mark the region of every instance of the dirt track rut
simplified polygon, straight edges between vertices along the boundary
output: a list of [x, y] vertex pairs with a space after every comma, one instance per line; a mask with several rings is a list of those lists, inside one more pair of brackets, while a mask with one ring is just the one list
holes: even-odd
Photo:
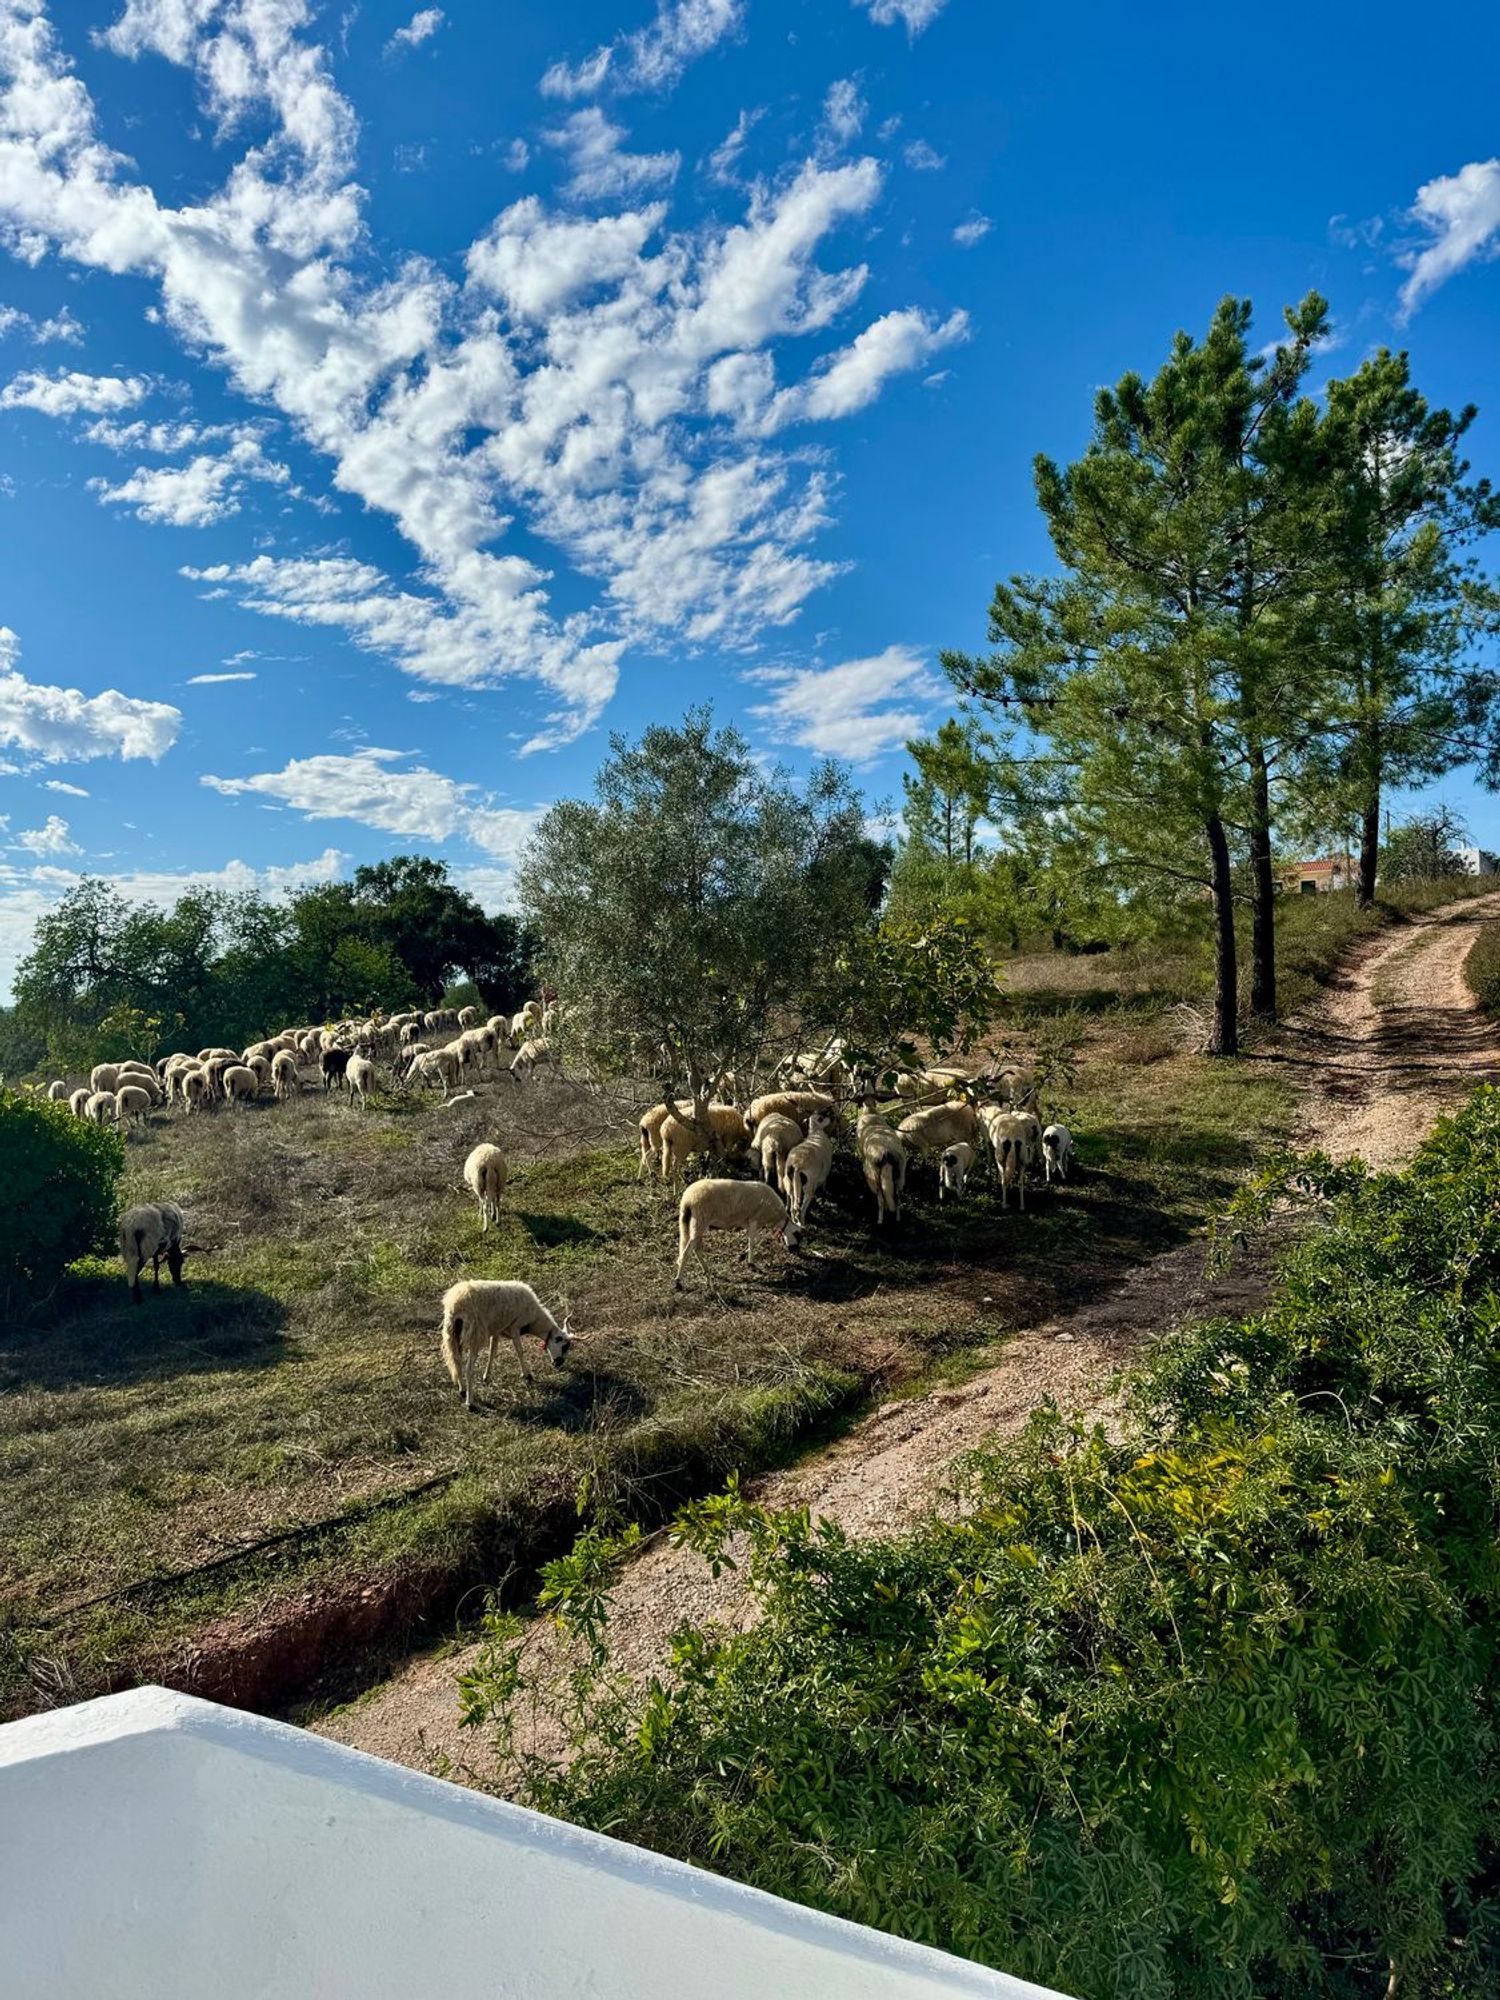
[[[1043, 1396], [1084, 1411], [1105, 1409], [1112, 1376], [1140, 1337], [1175, 1321], [1252, 1308], [1265, 1292], [1266, 1269], [1253, 1264], [1211, 1282], [1205, 1277], [1202, 1243], [1189, 1242], [1143, 1265], [1106, 1298], [1015, 1336], [998, 1364], [957, 1387], [887, 1404], [817, 1455], [755, 1483], [756, 1495], [774, 1504], [805, 1506], [856, 1534], [895, 1529], [934, 1503], [955, 1460], [993, 1435], [1014, 1431]], [[1476, 1011], [1462, 979], [1462, 964], [1479, 924], [1500, 914], [1499, 893], [1430, 912], [1359, 947], [1315, 1006], [1288, 1027], [1271, 1059], [1292, 1065], [1302, 1094], [1298, 1142], [1341, 1156], [1357, 1151], [1381, 1168], [1407, 1157], [1441, 1114], [1481, 1081], [1500, 1081], [1500, 1029]], [[480, 1783], [496, 1780], [481, 1740], [459, 1729], [455, 1676], [473, 1658], [471, 1651], [416, 1659], [378, 1691], [321, 1725], [321, 1733], [401, 1763]], [[614, 1594], [613, 1639], [619, 1664], [642, 1678], [665, 1660], [670, 1632], [685, 1619], [739, 1624], [748, 1613], [744, 1594], [733, 1571], [711, 1580], [702, 1564], [657, 1538], [623, 1575]], [[519, 1724], [521, 1742], [542, 1751], [556, 1748], [544, 1708]], [[552, 1628], [539, 1625], [529, 1641], [539, 1665], [558, 1661]]]

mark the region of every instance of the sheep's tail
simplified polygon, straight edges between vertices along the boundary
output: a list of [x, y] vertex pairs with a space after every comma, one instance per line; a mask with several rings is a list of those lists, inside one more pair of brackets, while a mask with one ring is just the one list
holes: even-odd
[[461, 1359], [463, 1322], [461, 1316], [448, 1307], [445, 1311], [441, 1334], [441, 1351], [444, 1364], [455, 1387], [462, 1388]]
[[880, 1175], [882, 1210], [894, 1216], [896, 1212], [897, 1204], [895, 1173], [893, 1163], [888, 1159], [881, 1164]]

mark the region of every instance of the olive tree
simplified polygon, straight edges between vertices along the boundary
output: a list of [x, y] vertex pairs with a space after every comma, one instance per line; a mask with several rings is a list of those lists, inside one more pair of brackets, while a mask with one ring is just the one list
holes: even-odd
[[818, 997], [827, 995], [825, 969], [847, 935], [873, 924], [889, 857], [865, 833], [863, 807], [845, 772], [831, 762], [819, 765], [801, 785], [780, 769], [762, 770], [734, 728], [715, 729], [709, 709], [690, 710], [680, 727], [651, 726], [636, 744], [616, 736], [589, 799], [562, 801], [546, 814], [520, 860], [519, 893], [524, 920], [543, 939], [539, 970], [563, 1001], [564, 1031], [575, 1055], [601, 1075], [650, 1075], [666, 1100], [689, 1095], [700, 1112], [730, 1074], [748, 1081], [825, 1029], [816, 1018]]

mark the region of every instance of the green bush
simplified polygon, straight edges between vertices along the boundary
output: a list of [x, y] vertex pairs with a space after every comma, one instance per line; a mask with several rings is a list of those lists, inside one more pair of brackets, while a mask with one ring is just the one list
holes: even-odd
[[109, 1245], [117, 1210], [117, 1188], [124, 1164], [124, 1144], [116, 1132], [78, 1120], [63, 1106], [27, 1094], [0, 1090], [0, 1212], [6, 1219], [0, 1234], [0, 1315], [19, 1318], [46, 1300], [71, 1261]]
[[1464, 971], [1465, 980], [1482, 1010], [1493, 1017], [1500, 1018], [1500, 923], [1491, 923], [1481, 929], [1465, 960]]
[[[611, 1677], [604, 1640], [614, 1551], [594, 1538], [549, 1573], [547, 1596], [594, 1662], [572, 1677], [570, 1765], [517, 1764], [530, 1802], [825, 1909], [932, 1943], [1093, 2000], [1354, 2000], [1375, 1993], [1472, 1997], [1500, 1992], [1500, 1771], [1494, 1722], [1500, 1591], [1500, 1092], [1484, 1090], [1397, 1176], [1302, 1162], [1285, 1185], [1323, 1181], [1331, 1203], [1289, 1256], [1275, 1305], [1252, 1320], [1215, 1322], [1164, 1340], [1133, 1383], [1120, 1436], [1041, 1411], [1021, 1439], [971, 1462], [962, 1512], [895, 1540], [851, 1543], [835, 1528], [724, 1496], [687, 1510], [677, 1532], [712, 1563], [743, 1560], [762, 1615], [747, 1632], [680, 1630], [668, 1674], [637, 1691]], [[465, 1686], [471, 1720], [502, 1720], [519, 1670], [513, 1643], [497, 1628], [485, 1665]]]

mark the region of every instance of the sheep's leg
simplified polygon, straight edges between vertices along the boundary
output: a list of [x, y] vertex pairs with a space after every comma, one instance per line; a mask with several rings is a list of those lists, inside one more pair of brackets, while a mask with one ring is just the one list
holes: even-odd
[[754, 1225], [747, 1227], [746, 1236], [746, 1247], [745, 1260], [748, 1268], [754, 1269], [753, 1254], [753, 1249], [755, 1233]]
[[489, 1385], [496, 1344], [496, 1337], [492, 1334], [487, 1338], [486, 1349], [486, 1355], [482, 1381], [485, 1386]]
[[523, 1375], [529, 1384], [534, 1383], [534, 1375], [526, 1357], [524, 1346], [521, 1336], [517, 1333], [512, 1333], [510, 1337]]

